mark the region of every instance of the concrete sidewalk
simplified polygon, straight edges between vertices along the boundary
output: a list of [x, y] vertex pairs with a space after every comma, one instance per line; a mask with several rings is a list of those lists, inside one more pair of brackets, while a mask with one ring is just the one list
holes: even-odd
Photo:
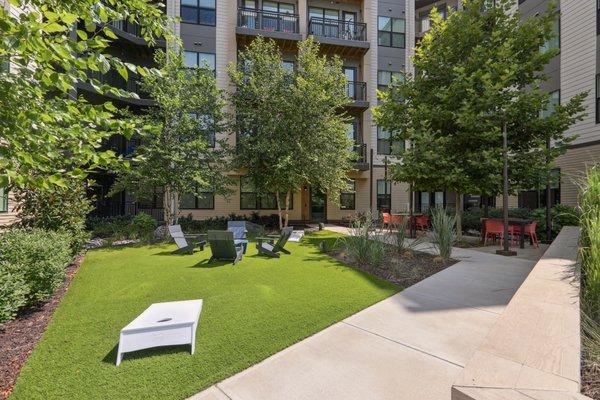
[[534, 265], [534, 261], [516, 258], [508, 258], [466, 249], [457, 249], [453, 255], [460, 262], [383, 301], [376, 304], [296, 344], [192, 397], [195, 400], [308, 400], [316, 399], [368, 400], [449, 400], [452, 384], [491, 328]]

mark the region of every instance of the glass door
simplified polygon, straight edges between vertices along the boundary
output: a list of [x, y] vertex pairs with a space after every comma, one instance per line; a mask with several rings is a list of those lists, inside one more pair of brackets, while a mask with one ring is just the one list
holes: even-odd
[[342, 38], [349, 40], [353, 40], [357, 37], [356, 26], [356, 13], [343, 11], [343, 29]]
[[242, 4], [243, 4], [243, 10], [241, 11], [240, 18], [241, 18], [240, 25], [241, 27], [245, 27], [251, 29], [258, 29], [256, 24], [257, 20], [256, 1], [254, 0], [244, 0]]
[[320, 222], [326, 222], [326, 205], [327, 203], [326, 196], [327, 195], [316, 189], [310, 188], [310, 217], [311, 221]]
[[350, 98], [354, 100], [356, 100], [356, 90], [355, 83], [357, 80], [357, 69], [353, 67], [343, 67], [344, 73], [346, 77], [347, 81], [347, 93]]

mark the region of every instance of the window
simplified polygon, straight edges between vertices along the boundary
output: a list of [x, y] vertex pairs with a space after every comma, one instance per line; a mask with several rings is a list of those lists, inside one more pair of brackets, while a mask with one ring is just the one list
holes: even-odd
[[377, 131], [377, 154], [382, 155], [388, 155], [397, 154], [405, 149], [405, 144], [403, 140], [399, 141], [392, 141], [390, 132], [378, 126]]
[[283, 69], [287, 72], [293, 73], [295, 67], [295, 63], [292, 61], [287, 61], [285, 59], [282, 63]]
[[189, 51], [185, 51], [184, 56], [184, 66], [191, 68], [206, 68], [215, 71], [216, 61], [216, 57], [214, 53], [205, 53]]
[[337, 10], [313, 7], [309, 7], [309, 16], [310, 34], [317, 36], [334, 37], [339, 37], [339, 32], [340, 26], [338, 21], [339, 19], [339, 11]]
[[557, 15], [555, 21], [554, 19], [552, 34], [553, 32], [553, 37], [544, 43], [540, 48], [540, 52], [546, 52], [553, 49], [560, 49], [560, 15]]
[[1, 189], [0, 187], [0, 212], [4, 213], [9, 211], [8, 210], [8, 191], [6, 188], [2, 187]]
[[190, 116], [198, 121], [198, 128], [201, 134], [207, 134], [207, 139], [210, 147], [214, 148], [216, 144], [216, 128], [214, 125], [214, 119], [211, 117], [206, 115], [190, 114]]
[[388, 47], [405, 48], [405, 20], [400, 18], [382, 17], [378, 17], [378, 45]]
[[340, 210], [355, 210], [356, 186], [355, 180], [348, 180], [347, 189], [340, 193]]
[[[539, 180], [538, 187], [528, 190], [520, 192], [518, 197], [519, 201], [519, 207], [521, 208], [534, 209], [546, 207], [546, 180], [544, 178]], [[551, 171], [550, 184], [550, 196], [551, 206], [561, 203], [561, 173], [560, 169], [555, 169]]]
[[216, 9], [215, 0], [181, 0], [181, 18], [183, 22], [204, 25], [216, 26]]
[[[275, 193], [271, 193], [260, 196], [257, 193], [253, 182], [250, 177], [240, 177], [240, 209], [256, 210], [260, 209], [269, 210], [277, 209], [277, 202]], [[293, 193], [290, 197], [289, 211], [293, 209]]]
[[384, 180], [377, 180], [377, 209], [383, 212], [389, 212], [391, 209], [391, 182]]
[[546, 109], [541, 111], [540, 113], [540, 117], [545, 118], [546, 118], [552, 115], [557, 105], [560, 105], [560, 90], [557, 90], [552, 92], [551, 91], [548, 103]]
[[202, 196], [198, 197], [192, 194], [183, 194], [181, 201], [181, 209], [214, 209], [214, 190], [201, 190]]
[[389, 71], [379, 70], [377, 74], [377, 84], [379, 90], [386, 90], [393, 81], [395, 79], [401, 82], [405, 82], [405, 77], [404, 73], [400, 72]]

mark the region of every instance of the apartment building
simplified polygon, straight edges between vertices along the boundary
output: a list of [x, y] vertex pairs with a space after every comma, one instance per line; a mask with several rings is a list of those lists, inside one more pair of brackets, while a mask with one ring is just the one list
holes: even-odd
[[[287, 66], [293, 68], [299, 41], [311, 34], [320, 45], [323, 53], [342, 57], [348, 83], [348, 94], [352, 101], [346, 111], [354, 120], [348, 127], [348, 136], [354, 140], [359, 159], [349, 177], [349, 190], [336, 200], [307, 186], [293, 196], [290, 217], [291, 221], [342, 221], [359, 212], [389, 210], [396, 212], [407, 211], [411, 202], [418, 212], [438, 205], [453, 207], [457, 204], [455, 194], [442, 191], [409, 193], [409, 185], [391, 183], [387, 178], [393, 148], [405, 144], [390, 142], [389, 133], [375, 126], [371, 110], [377, 104], [376, 89], [384, 89], [395, 75], [401, 79], [404, 72], [412, 72], [410, 61], [416, 44], [430, 27], [429, 14], [434, 5], [443, 15], [462, 6], [458, 0], [167, 0], [167, 14], [181, 18], [174, 28], [182, 40], [186, 64], [190, 66], [206, 64], [215, 70], [218, 87], [230, 91], [226, 67], [236, 61], [238, 50], [260, 35], [275, 40], [281, 49]], [[551, 193], [553, 203], [577, 204], [576, 178], [584, 173], [587, 166], [600, 161], [600, 82], [599, 33], [600, 1], [562, 0], [559, 8], [560, 22], [556, 26], [558, 38], [547, 46], [560, 46], [560, 54], [551, 61], [546, 71], [550, 78], [543, 88], [549, 92], [555, 102], [566, 101], [580, 91], [591, 91], [585, 103], [588, 116], [569, 130], [568, 134], [578, 136], [565, 155], [558, 158], [555, 182]], [[274, 195], [258, 198], [250, 183], [239, 172], [231, 171], [236, 184], [230, 197], [225, 198], [208, 193], [203, 197], [184, 196], [181, 213], [198, 219], [231, 214], [276, 213]], [[162, 196], [158, 188], [153, 200], [137, 203], [124, 192], [109, 198], [107, 194], [114, 177], [99, 172], [94, 192], [98, 200], [96, 214], [101, 215], [133, 214], [142, 211], [149, 212], [158, 219], [162, 218]], [[110, 25], [119, 38], [111, 47], [111, 52], [132, 63], [151, 66], [154, 51], [139, 36], [139, 27], [128, 23], [115, 22]], [[152, 105], [152, 101], [140, 91], [137, 76], [125, 81], [118, 75], [110, 73], [97, 78], [138, 93], [141, 99], [111, 99], [118, 105], [140, 112]], [[510, 205], [534, 208], [545, 205], [545, 186], [529, 190], [511, 198]], [[518, 0], [518, 7], [525, 18], [545, 10], [551, 0]], [[121, 154], [131, 154], [137, 143], [115, 136], [106, 145]], [[466, 195], [463, 201], [466, 208], [500, 204], [499, 200]], [[0, 191], [0, 221], [10, 214], [11, 196]], [[92, 101], [103, 101], [91, 88], [81, 84], [79, 90]], [[166, 43], [159, 41], [156, 46], [164, 47]]]

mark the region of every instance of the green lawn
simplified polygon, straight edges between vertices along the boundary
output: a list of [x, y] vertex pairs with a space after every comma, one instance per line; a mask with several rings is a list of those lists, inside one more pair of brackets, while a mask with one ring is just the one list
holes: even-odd
[[[191, 255], [171, 255], [172, 245], [131, 247], [90, 251], [55, 314], [46, 332], [21, 372], [11, 399], [183, 399], [356, 312], [397, 292], [399, 288], [352, 269], [320, 253], [314, 245], [307, 243], [287, 243], [293, 255], [284, 255], [279, 259], [270, 259], [257, 255], [252, 243], [240, 264], [234, 265], [222, 263], [207, 265], [210, 249]], [[204, 303], [196, 340], [196, 354], [190, 357], [188, 345], [126, 354], [120, 367], [114, 365], [120, 329], [152, 303], [186, 299], [203, 299]], [[331, 239], [334, 233], [318, 232], [306, 241], [314, 243], [323, 239]]]

